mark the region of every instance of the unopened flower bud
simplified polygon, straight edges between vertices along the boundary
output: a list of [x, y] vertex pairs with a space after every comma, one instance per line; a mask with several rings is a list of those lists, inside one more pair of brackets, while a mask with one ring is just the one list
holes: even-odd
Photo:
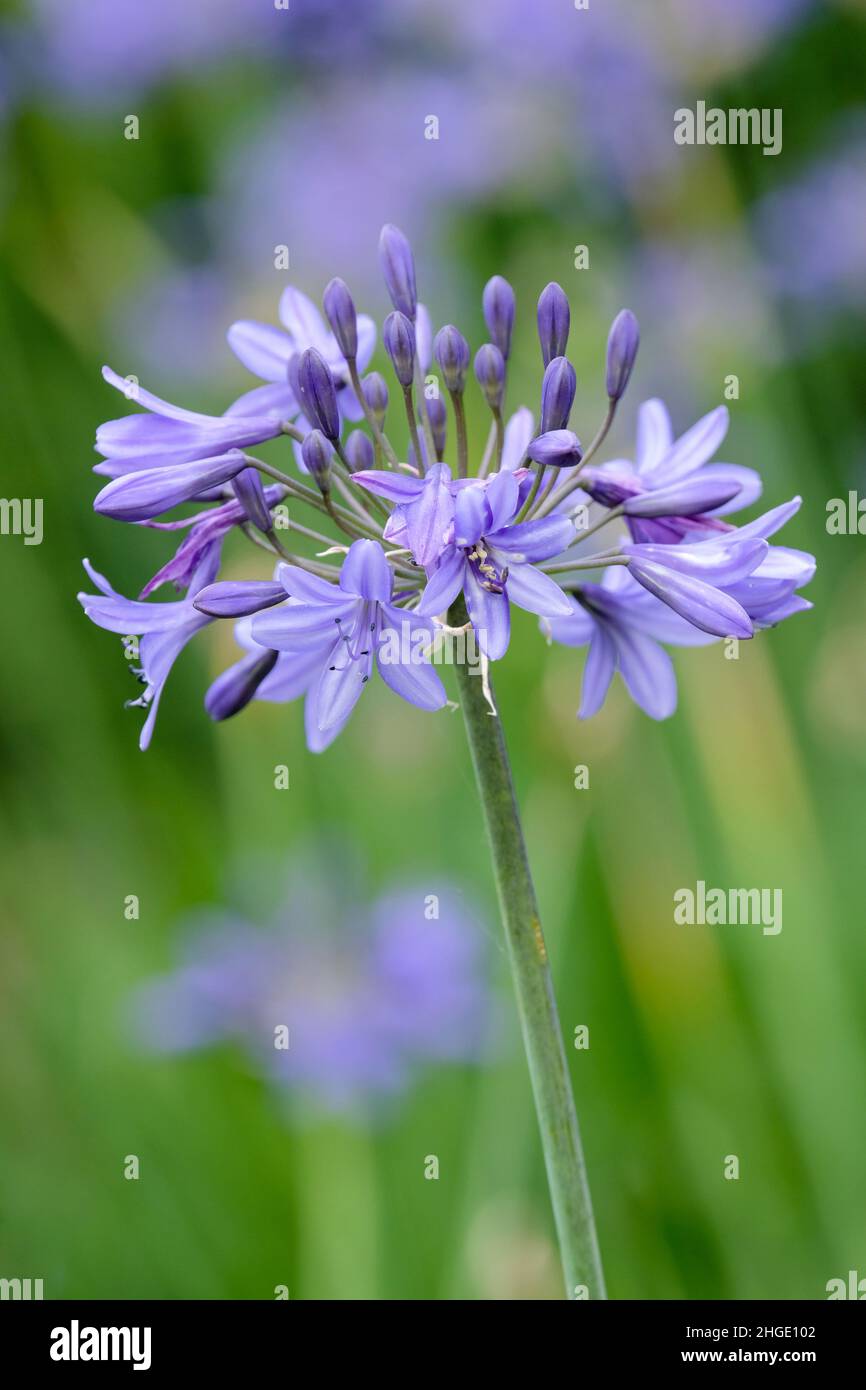
[[344, 446], [345, 456], [352, 471], [368, 470], [374, 468], [375, 460], [374, 448], [371, 439], [361, 430], [354, 430], [348, 437]]
[[265, 650], [260, 653], [252, 653], [222, 673], [210, 687], [205, 696], [205, 709], [212, 719], [219, 721], [229, 718], [244, 708], [255, 695], [262, 682], [273, 669], [279, 653], [273, 650]]
[[148, 520], [230, 480], [247, 466], [245, 456], [241, 450], [231, 450], [222, 455], [168, 467], [134, 470], [110, 481], [96, 496], [93, 505], [96, 512], [125, 522], [136, 522]]
[[570, 327], [570, 308], [568, 299], [560, 285], [551, 281], [540, 294], [537, 309], [537, 320], [543, 360], [545, 368], [554, 357], [565, 355]]
[[380, 267], [394, 308], [414, 322], [417, 309], [417, 296], [414, 260], [410, 244], [403, 232], [392, 224], [386, 224], [380, 233], [379, 246]]
[[282, 583], [266, 581], [217, 581], [199, 590], [193, 601], [193, 606], [202, 612], [216, 618], [237, 618], [255, 613], [285, 601], [287, 594]]
[[530, 458], [543, 465], [557, 467], [572, 467], [580, 463], [582, 458], [582, 449], [579, 439], [571, 430], [559, 429], [540, 435], [527, 446], [527, 453]]
[[250, 522], [266, 534], [272, 529], [273, 523], [259, 472], [254, 468], [246, 468], [232, 479], [232, 488], [237, 499], [241, 504]]
[[503, 277], [496, 275], [490, 279], [484, 289], [482, 300], [484, 316], [492, 342], [498, 347], [507, 362], [509, 356], [515, 313], [515, 296], [512, 287]]
[[352, 360], [356, 357], [358, 348], [357, 317], [354, 303], [347, 286], [342, 279], [336, 277], [329, 282], [324, 292], [323, 305], [328, 321], [343, 355], [348, 360]]
[[328, 441], [321, 431], [314, 429], [306, 435], [301, 445], [301, 452], [303, 463], [325, 497], [330, 492], [330, 474], [333, 451]]
[[318, 428], [330, 440], [338, 440], [340, 433], [340, 421], [335, 385], [330, 369], [321, 354], [314, 348], [308, 348], [301, 355], [298, 367], [298, 383], [301, 404], [311, 424]]
[[441, 396], [436, 395], [425, 402], [433, 436], [437, 459], [441, 459], [446, 447], [447, 429], [447, 411], [445, 403]]
[[635, 361], [638, 350], [640, 337], [638, 321], [632, 312], [624, 308], [615, 318], [610, 330], [607, 346], [606, 377], [606, 388], [609, 399], [613, 402], [618, 401], [625, 392]]
[[436, 335], [434, 342], [434, 355], [442, 373], [446, 388], [451, 392], [458, 393], [463, 391], [470, 358], [470, 351], [467, 341], [454, 325], [445, 325]]
[[505, 377], [505, 362], [502, 352], [492, 342], [481, 346], [475, 355], [474, 364], [475, 375], [488, 403], [494, 411], [501, 407], [504, 393]]
[[398, 309], [388, 315], [383, 324], [383, 343], [392, 363], [396, 376], [403, 387], [411, 386], [414, 378], [415, 348], [415, 334], [413, 325], [409, 318]]
[[383, 428], [389, 401], [389, 393], [386, 381], [380, 373], [375, 371], [368, 374], [363, 380], [362, 389], [367, 406], [380, 428]]
[[568, 360], [561, 355], [552, 359], [545, 370], [542, 387], [541, 400], [541, 417], [540, 430], [542, 434], [552, 430], [559, 430], [567, 427], [576, 391], [576, 377], [574, 369]]

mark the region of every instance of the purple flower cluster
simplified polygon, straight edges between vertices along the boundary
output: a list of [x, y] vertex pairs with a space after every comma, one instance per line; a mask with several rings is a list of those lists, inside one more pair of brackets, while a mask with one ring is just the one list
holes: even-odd
[[[227, 718], [255, 698], [284, 702], [305, 695], [308, 744], [319, 752], [340, 733], [366, 685], [377, 675], [401, 698], [426, 711], [446, 705], [446, 693], [433, 664], [440, 635], [473, 630], [483, 667], [509, 649], [511, 603], [538, 615], [549, 637], [569, 645], [589, 645], [580, 714], [597, 711], [618, 668], [634, 700], [655, 719], [673, 712], [677, 686], [663, 644], [690, 645], [722, 638], [744, 639], [810, 606], [797, 592], [813, 577], [813, 557], [768, 541], [800, 506], [797, 498], [738, 528], [725, 519], [761, 496], [760, 478], [748, 467], [713, 461], [728, 429], [727, 410], [717, 407], [677, 439], [663, 403], [650, 399], [639, 408], [635, 459], [596, 460], [632, 374], [640, 338], [635, 316], [623, 309], [611, 327], [604, 364], [608, 414], [587, 448], [570, 426], [577, 380], [566, 356], [571, 309], [562, 287], [551, 283], [540, 294], [537, 317], [543, 368], [539, 431], [525, 406], [506, 420], [503, 411], [515, 314], [515, 293], [500, 276], [489, 281], [481, 301], [490, 338], [475, 353], [454, 324], [433, 335], [428, 313], [418, 301], [414, 257], [404, 234], [389, 224], [380, 234], [380, 264], [393, 306], [382, 336], [396, 378], [393, 392], [378, 371], [363, 376], [375, 346], [375, 325], [357, 312], [347, 285], [335, 278], [323, 294], [325, 317], [298, 290], [286, 290], [280, 304], [281, 329], [251, 321], [232, 325], [228, 344], [261, 382], [216, 417], [172, 405], [106, 369], [106, 380], [146, 409], [99, 428], [97, 472], [110, 478], [94, 502], [99, 513], [160, 529], [187, 528], [182, 545], [133, 602], [88, 568], [99, 593], [79, 596], [91, 620], [117, 634], [141, 636], [141, 704], [149, 711], [140, 743], [148, 744], [160, 695], [174, 659], [189, 639], [212, 620], [233, 619], [244, 656], [213, 684], [204, 701], [213, 719]], [[272, 581], [218, 581], [222, 545], [230, 531], [241, 531], [278, 558]], [[484, 450], [470, 450], [464, 402], [471, 366], [491, 415]], [[295, 446], [292, 474], [248, 451], [278, 438]], [[409, 441], [401, 458], [386, 429], [393, 394], [402, 405]], [[142, 600], [167, 580], [186, 593], [177, 602], [151, 604]], [[160, 522], [163, 514], [186, 502], [199, 508], [190, 518]], [[284, 533], [319, 548], [313, 556], [285, 548]], [[448, 396], [454, 419], [453, 465], [447, 464]]]
[[[224, 913], [200, 912], [185, 925], [182, 962], [170, 974], [142, 985], [132, 1001], [136, 1034], [151, 1051], [182, 1053], [227, 1041], [242, 1044], [260, 1075], [319, 1110], [336, 1113], [378, 1110], [406, 1091], [425, 1066], [479, 1061], [489, 1052], [494, 1016], [486, 984], [484, 937], [480, 924], [453, 887], [402, 886], [364, 907], [365, 894], [350, 892], [350, 884], [312, 875], [308, 855], [304, 869], [293, 872], [284, 907], [263, 927]], [[352, 865], [352, 857], [341, 854], [341, 863]]]

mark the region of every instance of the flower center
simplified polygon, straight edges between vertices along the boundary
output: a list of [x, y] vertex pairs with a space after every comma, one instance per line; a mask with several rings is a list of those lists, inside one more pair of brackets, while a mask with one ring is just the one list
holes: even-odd
[[488, 592], [496, 594], [504, 593], [509, 569], [505, 566], [498, 566], [494, 561], [482, 540], [478, 540], [472, 549], [467, 551], [467, 557], [470, 567], [481, 586]]

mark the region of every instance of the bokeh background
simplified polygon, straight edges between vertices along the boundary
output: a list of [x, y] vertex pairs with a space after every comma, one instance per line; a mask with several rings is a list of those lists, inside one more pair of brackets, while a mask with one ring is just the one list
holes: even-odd
[[[225, 347], [224, 328], [237, 316], [270, 319], [286, 282], [316, 296], [336, 272], [379, 319], [387, 306], [374, 251], [379, 225], [395, 220], [415, 241], [422, 295], [438, 325], [455, 315], [475, 347], [484, 337], [479, 290], [494, 271], [515, 284], [519, 317], [509, 403], [536, 406], [540, 375], [533, 306], [543, 284], [557, 278], [571, 295], [578, 432], [590, 436], [603, 410], [603, 343], [612, 313], [627, 303], [642, 321], [642, 351], [609, 453], [629, 453], [638, 401], [662, 394], [680, 431], [721, 400], [726, 376], [740, 378], [725, 458], [761, 469], [769, 506], [799, 491], [805, 504], [785, 538], [819, 555], [813, 610], [724, 659], [721, 647], [677, 653], [681, 711], [661, 727], [634, 710], [619, 687], [591, 724], [575, 720], [582, 655], [546, 647], [526, 614], [497, 677], [567, 1038], [587, 1024], [590, 1049], [569, 1052], [611, 1297], [620, 1298], [824, 1298], [828, 1279], [866, 1270], [866, 855], [866, 556], [861, 535], [827, 535], [826, 502], [866, 486], [866, 15], [856, 0], [595, 0], [582, 12], [568, 0], [293, 0], [286, 11], [267, 0], [35, 0], [0, 19], [0, 342], [4, 495], [45, 498], [44, 544], [0, 537], [3, 606], [0, 993], [0, 1276], [44, 1277], [46, 1297], [271, 1298], [278, 1283], [302, 1299], [554, 1298], [561, 1296], [543, 1173], [460, 716], [423, 716], [378, 689], [324, 757], [305, 753], [299, 707], [257, 706], [218, 728], [203, 715], [202, 692], [229, 657], [230, 636], [211, 631], [184, 655], [170, 679], [151, 752], [139, 754], [127, 672], [114, 640], [87, 623], [74, 600], [85, 554], [124, 592], [138, 592], [172, 542], [93, 516], [92, 432], [118, 409], [98, 373], [103, 360], [189, 407], [218, 411], [252, 383]], [[129, 999], [143, 982], [177, 966], [189, 912], [226, 906], [255, 918], [267, 870], [327, 844], [325, 873], [342, 880], [341, 843], [362, 860], [371, 897], [407, 877], [430, 893], [452, 882], [487, 922], [490, 1008], [502, 1018], [495, 1047], [480, 1062], [421, 1067], [388, 1115], [318, 1113], [270, 1090], [236, 1046], [155, 1059], [136, 1042]], [[783, 109], [784, 151], [675, 146], [673, 110], [696, 102]], [[785, 927], [673, 927], [672, 892], [702, 877], [709, 885], [782, 888]], [[240, 544], [229, 560], [239, 573], [264, 572]], [[273, 790], [274, 764], [289, 765], [290, 790]], [[469, 410], [476, 441], [487, 430], [479, 400]], [[289, 246], [290, 271], [274, 270], [274, 246]], [[125, 1155], [140, 1157], [140, 1180], [123, 1179]], [[126, 895], [140, 895], [140, 920], [124, 920]], [[590, 789], [574, 790], [575, 765], [590, 767]], [[722, 1177], [729, 1154], [740, 1159], [739, 1181]], [[439, 140], [424, 140], [426, 116], [439, 117]], [[440, 1159], [439, 1181], [423, 1177], [429, 1153]], [[575, 246], [589, 247], [589, 269], [574, 269]], [[139, 116], [140, 139], [123, 138], [128, 115]]]

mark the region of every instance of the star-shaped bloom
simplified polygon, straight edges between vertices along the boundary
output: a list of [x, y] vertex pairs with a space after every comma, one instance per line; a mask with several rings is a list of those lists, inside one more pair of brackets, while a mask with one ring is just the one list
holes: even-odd
[[292, 565], [279, 565], [277, 573], [289, 596], [288, 603], [253, 617], [250, 628], [253, 639], [264, 647], [309, 659], [314, 668], [321, 659], [318, 678], [308, 693], [308, 718], [321, 733], [343, 727], [371, 676], [377, 670], [388, 686], [409, 703], [426, 710], [440, 709], [446, 702], [445, 690], [429, 660], [428, 649], [435, 635], [434, 623], [392, 604], [393, 576], [381, 547], [371, 540], [355, 540], [347, 553], [337, 586]]
[[800, 499], [796, 497], [740, 528], [729, 528], [704, 540], [673, 545], [625, 542], [620, 548], [630, 565], [607, 568], [600, 584], [584, 583], [570, 600], [573, 609], [568, 617], [551, 619], [545, 626], [553, 640], [576, 647], [589, 644], [579, 716], [586, 719], [600, 710], [615, 671], [619, 670], [634, 701], [655, 720], [669, 717], [676, 708], [676, 682], [670, 659], [659, 643], [674, 645], [702, 645], [726, 636], [747, 637], [813, 605], [795, 592], [810, 581], [815, 571], [814, 557], [797, 549], [768, 545], [767, 540], [799, 509]]
[[574, 538], [574, 527], [569, 518], [554, 516], [538, 521], [514, 523], [521, 504], [521, 485], [513, 472], [499, 472], [484, 485], [463, 486], [456, 494], [453, 538], [445, 548], [423, 594], [417, 613], [432, 616], [443, 613], [462, 591], [480, 650], [491, 660], [499, 659], [507, 650], [510, 633], [510, 602], [543, 617], [569, 613], [571, 604], [554, 580], [535, 568], [534, 563], [560, 554]]

